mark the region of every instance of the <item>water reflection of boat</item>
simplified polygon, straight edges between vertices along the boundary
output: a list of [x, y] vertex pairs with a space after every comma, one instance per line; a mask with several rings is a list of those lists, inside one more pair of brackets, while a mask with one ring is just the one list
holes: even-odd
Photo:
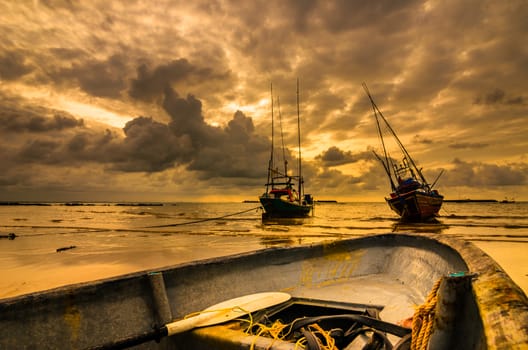
[[262, 245], [268, 248], [270, 247], [281, 246], [291, 246], [297, 243], [297, 244], [301, 242], [298, 242], [294, 241], [291, 237], [287, 236], [265, 236], [260, 238], [260, 241]]
[[[309, 216], [314, 204], [312, 196], [304, 193], [304, 180], [302, 175], [301, 158], [300, 131], [299, 98], [299, 86], [297, 81], [297, 113], [298, 135], [298, 175], [293, 176], [288, 174], [288, 163], [285, 156], [284, 142], [282, 142], [284, 169], [282, 172], [275, 164], [274, 149], [274, 123], [273, 100], [273, 91], [272, 94], [272, 105], [271, 109], [272, 119], [272, 132], [271, 153], [268, 168], [268, 177], [266, 185], [266, 192], [258, 198], [264, 210], [262, 217], [263, 219], [276, 218], [296, 218]], [[281, 127], [281, 138], [282, 136], [282, 125]], [[297, 187], [294, 182], [297, 181]]]
[[450, 227], [441, 222], [433, 218], [433, 219], [426, 222], [409, 222], [401, 221], [396, 223], [392, 225], [392, 232], [401, 232], [424, 233], [430, 233], [439, 234]]
[[[302, 217], [270, 217], [263, 221], [263, 222], [267, 228], [274, 227], [283, 227], [296, 226], [303, 225], [307, 223], [306, 218]], [[311, 218], [307, 219], [310, 220]]]
[[[374, 114], [383, 152], [381, 156], [374, 152], [375, 156], [382, 164], [390, 182], [392, 191], [389, 198], [385, 198], [390, 208], [400, 216], [404, 220], [427, 220], [437, 216], [443, 202], [443, 197], [437, 190], [433, 189], [435, 182], [432, 185], [427, 182], [420, 168], [417, 167], [415, 162], [399, 139], [395, 132], [392, 128], [375, 103], [365, 83], [363, 86], [370, 100]], [[394, 159], [389, 154], [384, 137], [384, 129], [388, 132], [396, 142], [403, 157], [400, 164]]]

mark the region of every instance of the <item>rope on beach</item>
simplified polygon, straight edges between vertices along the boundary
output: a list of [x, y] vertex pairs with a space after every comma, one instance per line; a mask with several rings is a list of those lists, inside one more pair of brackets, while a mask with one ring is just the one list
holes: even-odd
[[144, 227], [147, 228], [156, 228], [171, 227], [185, 225], [199, 223], [208, 221], [217, 220], [232, 216], [238, 215], [255, 210], [263, 208], [260, 206], [238, 212], [225, 215], [217, 217], [201, 219], [201, 220], [192, 221], [180, 223], [163, 225], [150, 226]]
[[414, 314], [412, 322], [412, 331], [411, 350], [426, 350], [433, 331], [433, 325], [436, 307], [438, 299], [438, 291], [442, 278], [440, 278], [433, 286], [424, 304], [423, 304], [417, 308]]

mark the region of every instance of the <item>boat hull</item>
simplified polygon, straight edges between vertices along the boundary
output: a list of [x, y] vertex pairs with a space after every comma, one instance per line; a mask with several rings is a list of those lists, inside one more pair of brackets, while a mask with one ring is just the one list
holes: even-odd
[[276, 198], [264, 196], [260, 196], [259, 200], [261, 204], [264, 209], [263, 218], [300, 218], [309, 216], [312, 209], [312, 205], [301, 205], [297, 203], [284, 200], [280, 198]]
[[[231, 256], [188, 263], [152, 271], [139, 272], [123, 276], [0, 300], [0, 349], [25, 348], [51, 349], [95, 347], [151, 331], [154, 324], [161, 325], [226, 300], [260, 292], [279, 291], [289, 293], [293, 299], [316, 300], [352, 308], [377, 308], [382, 319], [393, 324], [413, 315], [416, 305], [423, 304], [436, 281], [451, 272], [467, 270], [478, 277], [468, 280], [455, 298], [450, 294], [438, 296], [443, 305], [456, 305], [452, 314], [440, 319], [449, 326], [434, 330], [431, 340], [443, 345], [430, 348], [467, 349], [500, 349], [521, 348], [528, 344], [528, 298], [495, 262], [471, 243], [437, 235], [385, 234], [304, 246], [265, 249]], [[230, 323], [195, 330], [143, 344], [142, 349], [249, 349], [254, 342], [256, 349], [294, 349], [295, 345], [260, 336], [257, 340]]]
[[437, 216], [443, 202], [443, 196], [436, 194], [431, 194], [419, 191], [411, 191], [406, 193], [397, 195], [392, 198], [385, 198], [390, 208], [395, 212], [404, 220], [425, 220], [433, 218]]

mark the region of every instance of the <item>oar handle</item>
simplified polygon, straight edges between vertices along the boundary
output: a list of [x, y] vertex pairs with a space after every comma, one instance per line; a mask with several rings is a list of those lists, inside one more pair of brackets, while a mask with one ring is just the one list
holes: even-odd
[[199, 314], [199, 315], [180, 320], [169, 323], [165, 325], [167, 331], [167, 335], [169, 336], [187, 331], [192, 329], [196, 327], [201, 322], [208, 319], [209, 315], [205, 314]]
[[[191, 330], [199, 326], [204, 322], [208, 321], [211, 317], [211, 313], [203, 313], [195, 316], [172, 322], [152, 331], [125, 339], [111, 342], [98, 346], [87, 349], [90, 350], [110, 350], [124, 349], [150, 341], [154, 340], [159, 341], [162, 337], [169, 336]], [[219, 323], [221, 321], [215, 321], [215, 323]]]
[[225, 301], [215, 305], [191, 317], [169, 323], [152, 331], [127, 338], [127, 339], [115, 341], [99, 346], [90, 348], [92, 350], [99, 349], [123, 349], [132, 346], [141, 344], [148, 341], [155, 340], [159, 341], [163, 337], [188, 331], [194, 328], [218, 324], [237, 318], [248, 313], [264, 309], [284, 302], [290, 299], [290, 295], [286, 293], [276, 292], [269, 292], [267, 293], [258, 293], [244, 296]]

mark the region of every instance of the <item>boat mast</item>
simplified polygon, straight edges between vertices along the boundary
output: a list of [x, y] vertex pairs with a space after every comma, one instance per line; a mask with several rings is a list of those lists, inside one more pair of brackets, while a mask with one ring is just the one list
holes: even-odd
[[[405, 158], [406, 159], [410, 162], [412, 166], [413, 167], [410, 168], [415, 170], [418, 174], [424, 185], [428, 185], [428, 184], [420, 169], [418, 168], [413, 159], [408, 152], [386, 119], [378, 108], [379, 107], [375, 106], [378, 113], [390, 131], [391, 133], [395, 138], [401, 150], [404, 154]], [[411, 169], [412, 172], [414, 176], [414, 174]]]
[[377, 126], [378, 133], [382, 146], [384, 154], [384, 162], [378, 154], [374, 152], [375, 156], [382, 162], [384, 168], [389, 178], [392, 190], [395, 191], [396, 187], [394, 183], [391, 175], [391, 171], [389, 165], [390, 161], [387, 153], [385, 144], [377, 112], [377, 107], [371, 96], [366, 84], [363, 82], [363, 87], [369, 98], [370, 99]]
[[298, 132], [298, 164], [299, 180], [298, 189], [299, 202], [303, 201], [302, 200], [301, 198], [303, 193], [302, 189], [303, 187], [303, 182], [301, 164], [301, 144], [300, 123], [300, 118], [299, 97], [299, 80], [297, 77], [297, 110]]
[[284, 175], [287, 176], [288, 176], [288, 170], [287, 168], [288, 162], [286, 158], [285, 149], [283, 132], [282, 123], [282, 118], [280, 106], [280, 100], [278, 96], [278, 101], [279, 119], [279, 123], [281, 135], [282, 151], [283, 160], [284, 164]]
[[[371, 102], [372, 106], [375, 111], [376, 117], [378, 124], [378, 129], [380, 133], [381, 138], [381, 131], [379, 127], [379, 123], [377, 117], [378, 114], [382, 119], [389, 130], [394, 137], [398, 144], [405, 157], [411, 164], [413, 169], [419, 174], [420, 178], [425, 185], [429, 185], [428, 184], [420, 169], [416, 165], [413, 159], [408, 152], [398, 137], [393, 129], [375, 103], [372, 98], [366, 87], [366, 84], [363, 83], [363, 85]], [[387, 163], [388, 159], [386, 155]], [[386, 147], [383, 145], [384, 149]]]
[[274, 152], [274, 130], [273, 99], [273, 90], [272, 83], [270, 84], [271, 104], [271, 118], [272, 116], [271, 129], [272, 133], [271, 134], [271, 147], [270, 158], [268, 168], [268, 179], [266, 185], [266, 193], [268, 193], [268, 189], [270, 184], [271, 184], [273, 189], [273, 184]]
[[378, 160], [379, 160], [383, 167], [390, 181], [392, 190], [394, 191], [396, 190], [396, 186], [395, 186], [391, 175], [391, 171], [389, 167], [383, 159], [374, 151], [373, 152], [373, 153]]

